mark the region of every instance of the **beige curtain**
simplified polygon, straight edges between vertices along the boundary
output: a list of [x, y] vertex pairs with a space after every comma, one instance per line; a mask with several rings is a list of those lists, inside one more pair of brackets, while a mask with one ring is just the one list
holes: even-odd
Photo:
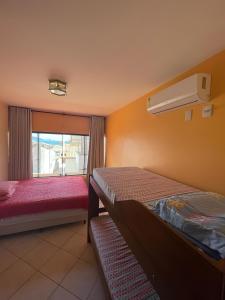
[[9, 107], [9, 180], [17, 180], [28, 179], [32, 177], [32, 114], [30, 109], [25, 108], [13, 107]]
[[104, 167], [104, 117], [100, 117], [94, 116], [91, 118], [90, 139], [89, 151], [88, 162], [88, 176], [92, 174], [94, 168], [100, 167]]

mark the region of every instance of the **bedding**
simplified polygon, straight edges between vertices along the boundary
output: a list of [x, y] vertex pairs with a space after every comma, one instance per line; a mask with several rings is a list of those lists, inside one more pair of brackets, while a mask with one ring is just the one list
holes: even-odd
[[12, 196], [15, 191], [16, 186], [18, 182], [16, 181], [0, 181], [0, 201], [6, 200], [10, 197]]
[[225, 197], [216, 193], [204, 192], [195, 192], [186, 194], [167, 197], [154, 202], [152, 201], [146, 203], [148, 207], [157, 213], [160, 217], [183, 233], [195, 244], [208, 254], [216, 259], [225, 258]]
[[82, 176], [67, 176], [69, 177], [39, 178], [19, 181], [14, 192], [11, 197], [4, 201], [0, 201], [0, 219], [16, 216], [51, 211], [80, 208], [87, 209], [88, 201], [88, 191], [86, 183]]
[[161, 218], [177, 229], [196, 246], [215, 259], [225, 258], [225, 197], [219, 195], [214, 193], [210, 193], [202, 192], [194, 188], [161, 176], [152, 172], [146, 171], [136, 167], [129, 167], [125, 168], [104, 168], [94, 169], [93, 176], [96, 182], [113, 204], [117, 201], [132, 200], [140, 201], [149, 208], [154, 210]]
[[91, 219], [91, 231], [98, 255], [111, 296], [113, 300], [133, 299], [134, 300], [159, 300], [159, 297], [151, 283], [147, 278], [142, 268], [132, 252], [113, 221], [108, 215]]
[[93, 174], [94, 179], [102, 190], [110, 200], [112, 204], [116, 201], [131, 200], [135, 200], [143, 202], [150, 200], [160, 199], [160, 198], [172, 195], [182, 194], [191, 192], [198, 191], [198, 190], [194, 188], [175, 181], [159, 175], [152, 172], [141, 169], [137, 167], [125, 167], [121, 168], [98, 168], [94, 169]]

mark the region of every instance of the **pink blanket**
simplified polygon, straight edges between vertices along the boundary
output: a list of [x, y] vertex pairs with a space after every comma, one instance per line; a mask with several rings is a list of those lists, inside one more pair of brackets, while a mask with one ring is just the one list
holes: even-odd
[[8, 198], [12, 196], [15, 191], [16, 187], [16, 186], [18, 183], [18, 181], [0, 181], [0, 201], [6, 200]]
[[52, 178], [24, 180], [19, 182], [13, 195], [9, 199], [0, 202], [0, 218], [3, 218], [20, 215], [50, 211], [56, 210], [71, 209], [82, 208], [87, 209], [88, 197], [88, 188], [82, 176], [69, 176], [67, 177], [56, 177]]

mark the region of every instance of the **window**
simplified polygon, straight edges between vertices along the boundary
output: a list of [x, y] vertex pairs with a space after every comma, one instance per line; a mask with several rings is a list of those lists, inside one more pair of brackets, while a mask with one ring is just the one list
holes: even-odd
[[89, 136], [79, 135], [53, 134], [33, 132], [32, 135], [32, 142], [33, 164], [33, 177], [58, 176], [85, 174], [87, 173], [88, 152], [89, 148]]

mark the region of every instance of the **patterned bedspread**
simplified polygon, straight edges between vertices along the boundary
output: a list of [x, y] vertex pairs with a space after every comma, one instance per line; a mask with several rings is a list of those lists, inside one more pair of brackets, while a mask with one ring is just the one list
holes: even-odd
[[197, 189], [191, 187], [178, 182], [159, 175], [152, 172], [148, 171], [135, 167], [124, 167], [122, 168], [98, 168], [94, 169], [93, 176], [95, 180], [103, 191], [111, 201], [113, 204], [115, 200], [116, 201], [129, 200], [136, 200], [144, 202], [150, 200], [159, 199], [163, 197], [197, 191]]

